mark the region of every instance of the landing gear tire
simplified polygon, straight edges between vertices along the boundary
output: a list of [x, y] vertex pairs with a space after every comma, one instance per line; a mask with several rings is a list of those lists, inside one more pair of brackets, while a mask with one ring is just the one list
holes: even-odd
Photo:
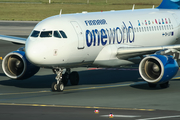
[[56, 91], [61, 92], [64, 90], [64, 85], [62, 81], [62, 78], [63, 74], [62, 76], [63, 70], [62, 68], [54, 68], [53, 70], [56, 74], [57, 75], [55, 79], [57, 80], [57, 82], [53, 82], [53, 83], [51, 87], [52, 91]]
[[66, 73], [62, 75], [62, 82], [64, 85], [65, 87], [67, 85], [69, 77], [69, 75], [70, 74]]
[[57, 82], [53, 82], [51, 86], [52, 91], [57, 91]]
[[74, 72], [70, 73], [69, 77], [71, 85], [78, 85], [79, 81], [79, 76], [78, 72]]
[[156, 88], [157, 84], [149, 83], [148, 84], [150, 88]]
[[64, 88], [64, 84], [63, 83], [59, 83], [58, 85], [57, 83], [57, 91], [59, 92], [63, 92]]
[[168, 88], [169, 86], [169, 82], [167, 82], [159, 85], [161, 86], [159, 87], [164, 88]]

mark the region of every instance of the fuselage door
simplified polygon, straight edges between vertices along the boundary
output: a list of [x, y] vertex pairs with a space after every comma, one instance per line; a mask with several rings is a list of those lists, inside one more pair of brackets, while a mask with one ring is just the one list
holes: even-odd
[[78, 23], [74, 21], [71, 21], [71, 23], [73, 26], [77, 34], [78, 38], [78, 49], [84, 49], [84, 38], [82, 30]]

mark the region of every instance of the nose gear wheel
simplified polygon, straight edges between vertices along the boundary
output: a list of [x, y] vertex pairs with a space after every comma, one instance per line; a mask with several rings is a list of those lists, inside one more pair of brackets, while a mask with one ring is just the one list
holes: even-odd
[[68, 81], [69, 80], [71, 81], [69, 82], [73, 85], [78, 85], [79, 81], [79, 76], [78, 72], [74, 72], [70, 73], [70, 69], [68, 68], [67, 68], [65, 73], [63, 75], [63, 73], [65, 69], [59, 68], [55, 68], [54, 67], [53, 72], [57, 75], [55, 79], [58, 81], [54, 82], [53, 82], [51, 87], [52, 91], [56, 91], [61, 92], [64, 90], [64, 86], [67, 85]]
[[57, 91], [62, 92], [64, 89], [64, 85], [62, 81], [62, 77], [63, 69], [59, 68], [53, 70], [57, 75], [55, 79], [57, 80], [57, 82], [53, 82], [51, 87], [52, 91]]

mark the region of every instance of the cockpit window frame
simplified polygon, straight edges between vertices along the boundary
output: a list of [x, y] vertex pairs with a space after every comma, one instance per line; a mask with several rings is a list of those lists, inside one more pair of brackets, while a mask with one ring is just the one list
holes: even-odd
[[60, 33], [63, 38], [67, 38], [67, 36], [65, 32], [61, 30], [59, 30]]
[[35, 38], [39, 37], [39, 36], [41, 32], [42, 31], [34, 30], [31, 35], [31, 37], [35, 37]]
[[[54, 30], [53, 34], [54, 32], [53, 37], [58, 38], [63, 38], [61, 34], [60, 35], [59, 30]], [[58, 36], [55, 35], [55, 33], [58, 33]]]
[[41, 31], [40, 36], [42, 38], [49, 38], [53, 36], [53, 31], [51, 30], [47, 31]]

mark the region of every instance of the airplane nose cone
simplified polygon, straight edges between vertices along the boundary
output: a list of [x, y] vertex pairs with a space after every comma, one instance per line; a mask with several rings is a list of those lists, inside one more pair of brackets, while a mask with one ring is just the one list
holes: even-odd
[[30, 62], [34, 64], [39, 65], [43, 64], [43, 63], [46, 59], [45, 52], [46, 46], [43, 45], [38, 43], [39, 42], [33, 41], [29, 42], [28, 41], [25, 47], [25, 51], [26, 57], [28, 60]]

